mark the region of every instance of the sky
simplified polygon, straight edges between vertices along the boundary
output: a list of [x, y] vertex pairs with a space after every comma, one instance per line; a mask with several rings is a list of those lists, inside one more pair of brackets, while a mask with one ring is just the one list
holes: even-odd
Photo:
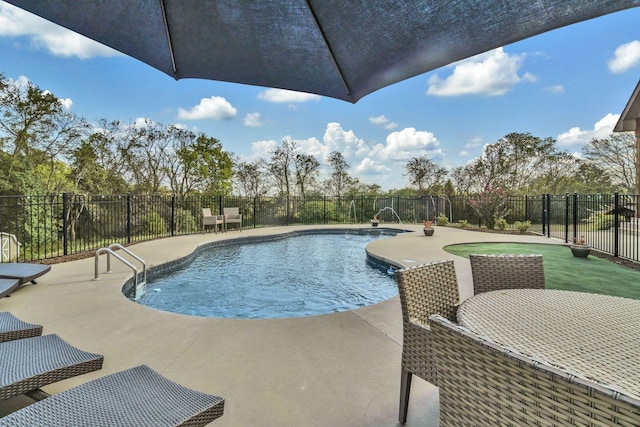
[[0, 73], [12, 80], [28, 80], [61, 99], [66, 108], [94, 124], [103, 118], [131, 123], [148, 118], [164, 125], [177, 124], [219, 140], [224, 149], [243, 161], [268, 160], [270, 151], [285, 139], [293, 140], [300, 151], [315, 156], [324, 167], [329, 152], [340, 151], [350, 166], [349, 173], [366, 184], [379, 184], [384, 191], [408, 186], [405, 166], [410, 159], [424, 155], [447, 169], [464, 165], [481, 155], [483, 147], [512, 132], [529, 133], [536, 137], [556, 139], [559, 148], [579, 156], [583, 145], [593, 138], [608, 138], [640, 78], [640, 8], [635, 8], [561, 28], [469, 58], [378, 90], [354, 104], [326, 97], [254, 86], [197, 79], [176, 80], [152, 67], [8, 4], [0, 0]]

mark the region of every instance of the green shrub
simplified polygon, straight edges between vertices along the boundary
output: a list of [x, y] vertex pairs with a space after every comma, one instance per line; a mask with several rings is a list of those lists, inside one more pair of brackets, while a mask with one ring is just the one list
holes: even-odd
[[506, 229], [508, 224], [505, 218], [500, 218], [496, 220], [495, 224], [496, 228], [500, 230], [504, 230]]
[[522, 233], [524, 233], [528, 231], [531, 225], [531, 222], [527, 220], [528, 221], [521, 222], [523, 221], [515, 221], [514, 223], [514, 227]]
[[145, 218], [142, 230], [145, 235], [162, 235], [167, 232], [167, 228], [164, 219], [156, 212], [152, 212]]
[[471, 226], [466, 219], [462, 219], [458, 221], [459, 227], [464, 229], [472, 227]]
[[449, 222], [448, 217], [444, 214], [440, 214], [436, 219], [436, 225], [441, 226], [445, 226], [449, 224]]

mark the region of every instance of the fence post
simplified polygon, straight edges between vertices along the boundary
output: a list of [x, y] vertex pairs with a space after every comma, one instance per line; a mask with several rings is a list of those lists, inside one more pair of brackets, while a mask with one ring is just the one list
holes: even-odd
[[573, 226], [573, 239], [577, 239], [576, 238], [578, 234], [578, 193], [573, 193], [573, 222], [572, 220]]
[[547, 225], [547, 237], [550, 238], [551, 236], [551, 200], [550, 193], [546, 193], [546, 200], [547, 220], [548, 224]]
[[126, 199], [127, 205], [126, 204], [127, 210], [127, 223], [126, 227], [127, 235], [127, 243], [131, 243], [131, 195], [129, 192]]
[[175, 210], [176, 194], [174, 193], [172, 194], [171, 203], [171, 221], [170, 225], [171, 231], [171, 236], [175, 236], [175, 227], [176, 223], [175, 218]]
[[68, 222], [69, 208], [68, 193], [62, 193], [63, 203], [63, 253], [65, 256], [68, 255]]
[[542, 235], [545, 235], [546, 233], [547, 210], [546, 209], [546, 196], [544, 193], [541, 197], [541, 205], [542, 213], [541, 211], [542, 217]]
[[615, 191], [614, 196], [614, 247], [613, 256], [618, 258], [619, 254], [619, 234], [620, 230], [619, 213], [619, 193]]
[[[564, 235], [565, 243], [568, 243], [569, 239], [569, 217], [570, 201], [570, 197], [569, 193], [565, 193], [565, 205], [564, 226]], [[574, 238], [575, 236], [575, 226], [574, 228]], [[574, 210], [574, 219], [575, 217], [575, 208]]]

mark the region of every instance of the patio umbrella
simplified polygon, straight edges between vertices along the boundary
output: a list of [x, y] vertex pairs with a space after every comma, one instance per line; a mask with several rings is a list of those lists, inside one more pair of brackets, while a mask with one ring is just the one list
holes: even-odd
[[177, 79], [200, 78], [287, 89], [318, 94], [353, 102], [378, 89], [456, 61], [559, 27], [640, 5], [639, 0], [357, 0], [8, 0], [8, 2], [140, 60]]

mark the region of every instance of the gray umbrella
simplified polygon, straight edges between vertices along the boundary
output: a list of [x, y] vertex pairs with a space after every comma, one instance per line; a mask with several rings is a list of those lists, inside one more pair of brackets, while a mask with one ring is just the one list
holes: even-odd
[[354, 102], [377, 89], [473, 55], [559, 27], [640, 5], [639, 0], [319, 0], [6, 0], [8, 2], [140, 60], [175, 78], [202, 78], [308, 92]]

